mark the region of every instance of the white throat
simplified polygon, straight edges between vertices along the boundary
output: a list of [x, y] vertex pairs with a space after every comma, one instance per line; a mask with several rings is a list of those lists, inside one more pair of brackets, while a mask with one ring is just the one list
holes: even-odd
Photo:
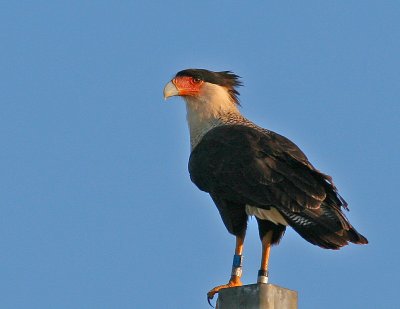
[[187, 119], [190, 132], [191, 148], [192, 149], [197, 145], [205, 134], [210, 130], [215, 127], [226, 123], [229, 115], [240, 115], [240, 113], [235, 102], [234, 103], [226, 88], [210, 83], [205, 83], [202, 87], [202, 91], [200, 96], [188, 96], [184, 97], [186, 103], [187, 115]]

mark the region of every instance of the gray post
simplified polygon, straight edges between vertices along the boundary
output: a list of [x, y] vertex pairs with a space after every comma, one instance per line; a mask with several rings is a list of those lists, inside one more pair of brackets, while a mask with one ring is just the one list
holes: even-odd
[[217, 309], [297, 309], [297, 292], [274, 285], [270, 284], [253, 284], [239, 287], [230, 288], [224, 289], [219, 291], [219, 296], [217, 302]]

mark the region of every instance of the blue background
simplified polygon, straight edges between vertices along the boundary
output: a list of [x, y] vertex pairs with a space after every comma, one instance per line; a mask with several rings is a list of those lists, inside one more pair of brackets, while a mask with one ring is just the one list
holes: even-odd
[[[240, 89], [243, 114], [258, 124], [287, 136], [298, 144], [317, 168], [331, 175], [350, 207], [349, 219], [371, 242], [366, 246], [349, 246], [339, 251], [328, 251], [308, 244], [289, 228], [280, 246], [273, 248], [270, 263], [270, 282], [299, 291], [301, 308], [398, 308], [399, 266], [399, 177], [400, 1], [192, 1], [1, 1], [0, 6], [0, 189], [0, 308], [207, 308], [206, 291], [229, 280], [235, 238], [227, 233], [210, 198], [191, 183], [187, 171], [189, 139], [183, 102], [179, 97], [163, 102], [162, 89], [177, 71], [190, 67], [233, 71], [242, 76], [245, 86]], [[246, 239], [243, 283], [255, 283], [260, 257], [260, 244], [254, 218]]]

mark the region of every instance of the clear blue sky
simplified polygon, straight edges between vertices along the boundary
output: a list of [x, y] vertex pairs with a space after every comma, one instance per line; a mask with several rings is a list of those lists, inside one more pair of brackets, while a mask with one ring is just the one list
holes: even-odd
[[[235, 238], [227, 233], [210, 198], [191, 183], [187, 171], [189, 140], [183, 101], [178, 98], [163, 102], [162, 88], [177, 71], [191, 67], [233, 71], [243, 77], [241, 97], [243, 114], [260, 125], [289, 137], [301, 147], [315, 166], [332, 176], [351, 209], [348, 216], [357, 229], [370, 239], [369, 246], [350, 246], [338, 251], [327, 251], [309, 244], [289, 229], [280, 246], [273, 249], [270, 264], [270, 282], [299, 291], [301, 308], [398, 308], [397, 294], [400, 284], [398, 230], [399, 226], [400, 80], [400, 1], [268, 1], [264, 2], [214, 1], [3, 1], [0, 5], [0, 184], [0, 308], [207, 308], [206, 291], [229, 280]], [[259, 265], [260, 247], [255, 220], [251, 220], [245, 248], [244, 284], [255, 283]]]

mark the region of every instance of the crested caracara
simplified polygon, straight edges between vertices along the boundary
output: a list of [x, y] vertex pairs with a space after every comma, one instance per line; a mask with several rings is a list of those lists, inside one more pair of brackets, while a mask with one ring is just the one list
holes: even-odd
[[188, 166], [191, 180], [201, 190], [209, 193], [217, 208], [228, 231], [237, 237], [231, 277], [227, 284], [215, 287], [208, 294], [208, 301], [221, 289], [241, 285], [243, 245], [249, 216], [254, 216], [257, 220], [262, 247], [261, 267], [258, 273], [258, 283], [266, 283], [268, 279], [268, 263], [271, 245], [278, 244], [287, 226], [292, 227], [299, 235], [312, 244], [328, 249], [338, 249], [350, 242], [357, 244], [368, 244], [367, 239], [356, 231], [343, 213], [343, 209], [348, 209], [345, 201], [339, 194], [330, 177], [316, 169], [308, 160], [304, 153], [290, 140], [274, 132], [260, 127], [244, 117], [240, 114], [237, 87], [241, 85], [238, 76], [229, 71], [217, 72], [201, 69], [188, 69], [179, 72], [164, 88], [164, 97], [182, 96], [186, 104], [187, 117], [190, 133], [191, 152]]

